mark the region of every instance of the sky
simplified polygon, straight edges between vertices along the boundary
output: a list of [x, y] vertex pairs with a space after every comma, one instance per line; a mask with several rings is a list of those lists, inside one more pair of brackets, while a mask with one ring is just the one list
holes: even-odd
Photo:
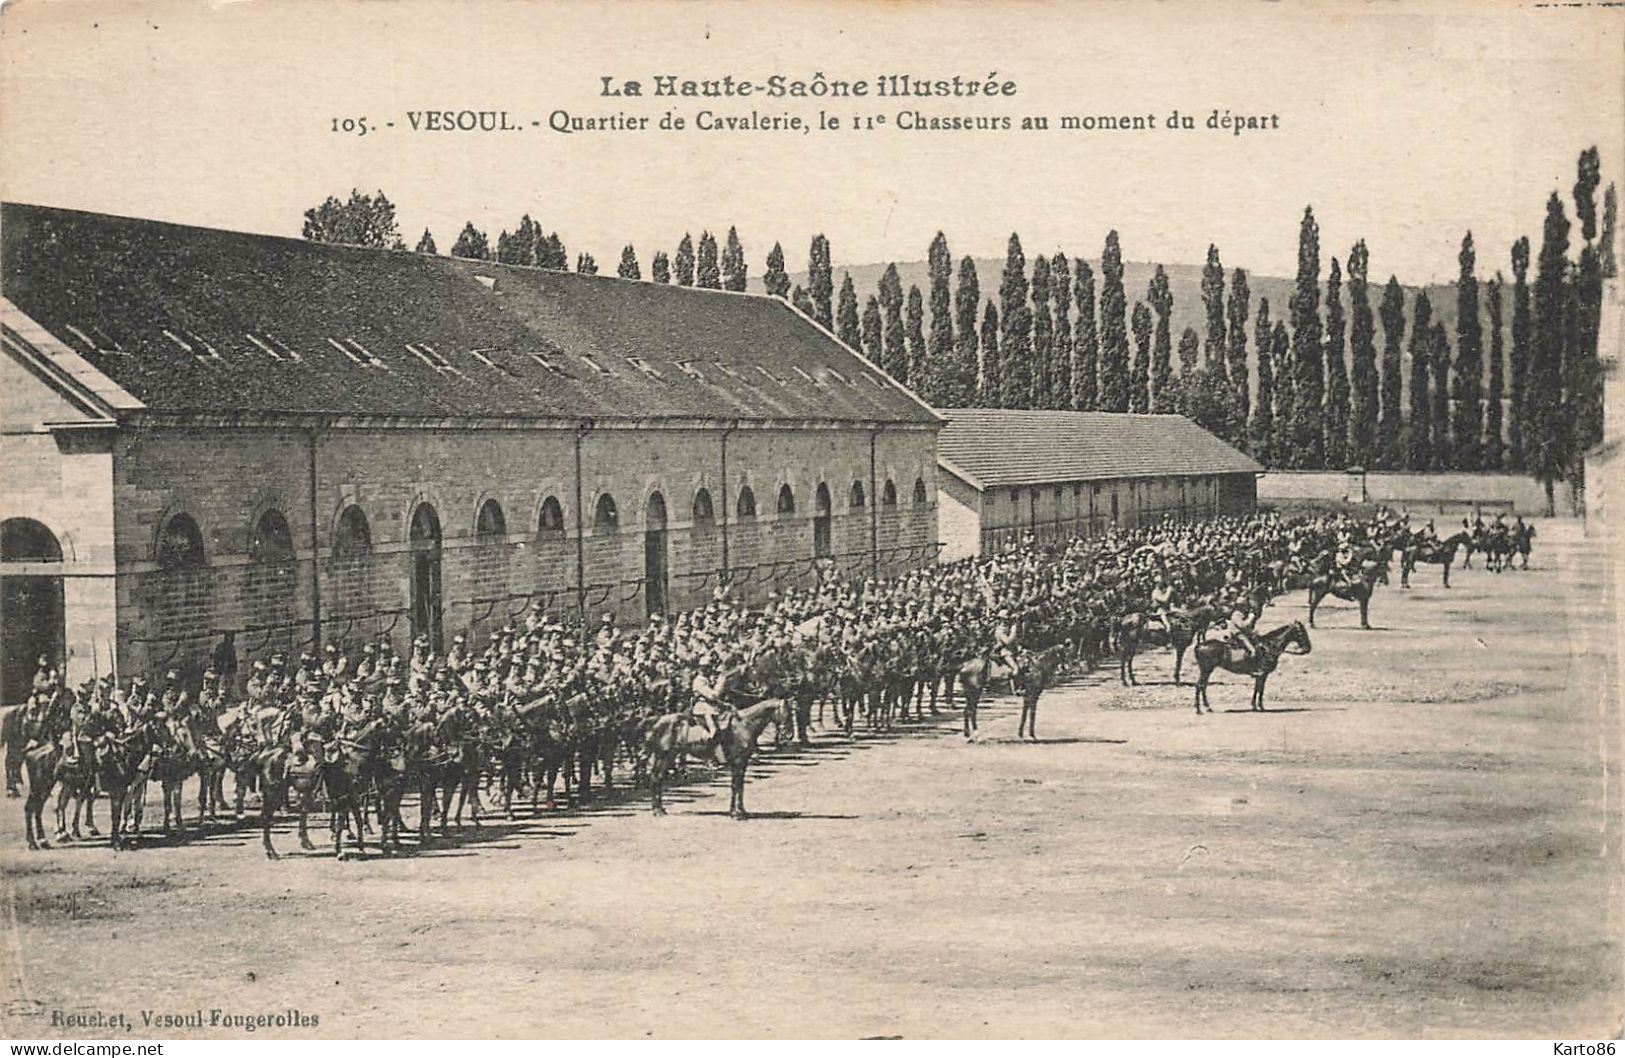
[[[1604, 183], [1625, 172], [1625, 9], [1502, 3], [1117, 3], [793, 2], [589, 3], [246, 0], [222, 4], [17, 0], [0, 9], [0, 193], [5, 199], [297, 236], [305, 208], [355, 187], [389, 194], [409, 244], [428, 226], [445, 253], [467, 219], [494, 238], [527, 211], [609, 272], [628, 241], [645, 263], [688, 231], [739, 229], [755, 275], [774, 240], [784, 242], [791, 271], [803, 268], [810, 236], [827, 233], [837, 265], [923, 258], [933, 233], [944, 230], [955, 255], [1001, 256], [1013, 230], [1028, 251], [1097, 257], [1108, 229], [1119, 230], [1127, 259], [1199, 264], [1215, 242], [1227, 263], [1278, 276], [1295, 271], [1298, 216], [1313, 204], [1326, 257], [1366, 239], [1374, 274], [1415, 282], [1453, 278], [1462, 233], [1473, 230], [1483, 272], [1505, 267], [1506, 248], [1519, 234], [1538, 239], [1546, 196], [1572, 187], [1577, 153], [1593, 143], [1602, 150]], [[654, 76], [872, 80], [883, 73], [986, 79], [991, 71], [1017, 91], [994, 99], [672, 99], [651, 97]], [[702, 108], [721, 114], [887, 115], [888, 128], [801, 133], [666, 131], [653, 127], [668, 110], [691, 119]], [[896, 129], [900, 110], [932, 116], [1047, 116], [1048, 131], [934, 132]], [[1177, 110], [1197, 117], [1197, 130], [1061, 131], [1058, 118]], [[409, 111], [507, 110], [517, 132], [412, 132]], [[619, 113], [651, 118], [647, 132], [556, 135], [545, 126], [558, 109], [580, 117]], [[1279, 129], [1234, 134], [1202, 128], [1212, 110], [1279, 117]], [[641, 80], [645, 97], [601, 97], [600, 77]], [[346, 116], [397, 124], [360, 136], [332, 130]]]

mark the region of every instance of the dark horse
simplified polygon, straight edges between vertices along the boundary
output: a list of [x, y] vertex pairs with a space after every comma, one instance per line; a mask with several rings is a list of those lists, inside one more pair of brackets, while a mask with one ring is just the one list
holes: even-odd
[[682, 754], [701, 761], [723, 763], [730, 769], [732, 790], [729, 814], [736, 819], [745, 819], [744, 788], [747, 768], [765, 728], [770, 722], [787, 731], [792, 719], [789, 699], [771, 698], [741, 709], [730, 718], [718, 717], [720, 727], [710, 738], [703, 737], [703, 728], [689, 721], [681, 713], [669, 713], [656, 718], [645, 735], [643, 753], [650, 760], [648, 771], [653, 796], [652, 809], [655, 815], [665, 815], [663, 792], [665, 781]]
[[1433, 543], [1413, 542], [1404, 548], [1401, 554], [1401, 588], [1410, 588], [1409, 578], [1418, 563], [1442, 565], [1444, 587], [1449, 588], [1449, 573], [1458, 549], [1470, 541], [1468, 532], [1459, 532], [1451, 536]]
[[988, 657], [974, 657], [961, 664], [957, 670], [957, 677], [965, 699], [963, 714], [964, 737], [970, 739], [977, 730], [978, 707], [990, 681], [1010, 675], [1013, 685], [1019, 681], [1017, 677]]
[[1188, 610], [1171, 612], [1167, 628], [1152, 625], [1149, 615], [1137, 612], [1124, 615], [1118, 623], [1120, 681], [1126, 686], [1137, 683], [1133, 665], [1136, 654], [1142, 647], [1168, 646], [1175, 652], [1174, 683], [1179, 685], [1183, 659], [1188, 649], [1215, 617], [1213, 610], [1205, 605]]
[[1018, 725], [1018, 738], [1028, 737], [1036, 742], [1036, 708], [1039, 697], [1052, 683], [1061, 661], [1069, 648], [1067, 644], [1059, 644], [1033, 654], [1026, 655], [1020, 660], [1019, 675], [1022, 691], [1022, 707]]
[[1358, 577], [1347, 579], [1329, 574], [1321, 574], [1311, 580], [1308, 591], [1308, 622], [1310, 628], [1315, 628], [1315, 610], [1327, 596], [1358, 603], [1360, 610], [1360, 624], [1362, 629], [1369, 629], [1368, 616], [1369, 603], [1376, 585], [1388, 583], [1387, 565], [1380, 562], [1368, 561]]
[[1253, 711], [1265, 711], [1264, 697], [1267, 680], [1276, 668], [1282, 655], [1286, 653], [1308, 654], [1311, 649], [1309, 634], [1302, 622], [1295, 621], [1258, 636], [1257, 651], [1249, 658], [1238, 657], [1239, 651], [1227, 642], [1215, 639], [1197, 643], [1194, 654], [1200, 671], [1195, 689], [1195, 707], [1199, 716], [1206, 705], [1207, 713], [1212, 713], [1207, 690], [1211, 674], [1218, 668], [1255, 678], [1250, 705]]

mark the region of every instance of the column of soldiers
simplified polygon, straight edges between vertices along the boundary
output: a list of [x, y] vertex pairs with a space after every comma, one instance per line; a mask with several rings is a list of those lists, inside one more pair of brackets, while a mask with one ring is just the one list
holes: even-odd
[[[1414, 536], [1405, 517], [1383, 509], [1373, 521], [1337, 515], [1292, 520], [1266, 514], [1154, 525], [1045, 547], [1030, 541], [1006, 552], [911, 571], [894, 578], [787, 588], [756, 608], [740, 605], [723, 589], [705, 607], [672, 615], [655, 614], [642, 627], [622, 628], [606, 613], [596, 624], [567, 620], [538, 608], [476, 645], [459, 633], [442, 655], [422, 635], [401, 655], [388, 638], [292, 656], [279, 651], [254, 661], [240, 688], [231, 674], [236, 651], [218, 651], [198, 682], [171, 668], [155, 681], [139, 673], [123, 688], [104, 678], [68, 696], [45, 658], [29, 706], [32, 738], [59, 738], [70, 763], [98, 739], [144, 726], [156, 752], [222, 754], [235, 760], [280, 751], [302, 760], [321, 754], [334, 740], [376, 721], [400, 731], [412, 724], [497, 738], [513, 732], [534, 707], [569, 709], [571, 724], [628, 731], [662, 714], [681, 711], [714, 732], [743, 696], [779, 696], [794, 686], [831, 694], [844, 673], [935, 682], [971, 658], [986, 657], [1013, 669], [1020, 653], [1069, 642], [1090, 662], [1111, 649], [1114, 623], [1130, 612], [1166, 615], [1201, 601], [1231, 615], [1214, 633], [1231, 635], [1245, 648], [1260, 608], [1298, 571], [1351, 575], [1380, 548]], [[66, 699], [71, 706], [54, 726], [42, 715]]]

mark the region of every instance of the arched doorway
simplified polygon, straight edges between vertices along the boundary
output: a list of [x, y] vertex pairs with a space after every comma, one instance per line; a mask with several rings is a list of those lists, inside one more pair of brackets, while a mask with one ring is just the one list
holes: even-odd
[[430, 503], [421, 503], [413, 513], [410, 530], [411, 570], [411, 594], [410, 603], [413, 637], [426, 636], [433, 651], [439, 653], [443, 649], [441, 622], [442, 610], [441, 587], [441, 526], [436, 512]]
[[12, 518], [0, 525], [0, 563], [29, 563], [28, 571], [12, 573], [0, 567], [0, 651], [3, 655], [0, 704], [16, 704], [27, 699], [39, 658], [44, 657], [54, 666], [61, 667], [65, 650], [63, 577], [43, 564], [62, 562], [62, 551], [53, 533], [41, 523], [27, 518]]
[[645, 571], [644, 578], [646, 609], [647, 616], [665, 612], [667, 601], [668, 571], [667, 512], [663, 497], [658, 491], [650, 496], [647, 507], [645, 534]]
[[815, 511], [813, 525], [814, 555], [820, 558], [831, 556], [833, 549], [831, 523], [831, 497], [826, 483], [820, 482], [815, 493]]

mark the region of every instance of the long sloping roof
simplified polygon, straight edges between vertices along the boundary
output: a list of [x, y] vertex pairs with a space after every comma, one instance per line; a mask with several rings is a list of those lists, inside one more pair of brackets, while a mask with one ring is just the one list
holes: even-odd
[[936, 423], [934, 413], [904, 388], [779, 299], [241, 233], [27, 205], [5, 204], [0, 210], [3, 292], [21, 311], [154, 412], [249, 413], [479, 418], [565, 418]]
[[939, 458], [944, 467], [979, 488], [1075, 481], [1258, 472], [1264, 467], [1183, 416], [1054, 411], [1025, 411], [986, 409], [948, 409], [939, 412], [949, 420], [939, 435]]

